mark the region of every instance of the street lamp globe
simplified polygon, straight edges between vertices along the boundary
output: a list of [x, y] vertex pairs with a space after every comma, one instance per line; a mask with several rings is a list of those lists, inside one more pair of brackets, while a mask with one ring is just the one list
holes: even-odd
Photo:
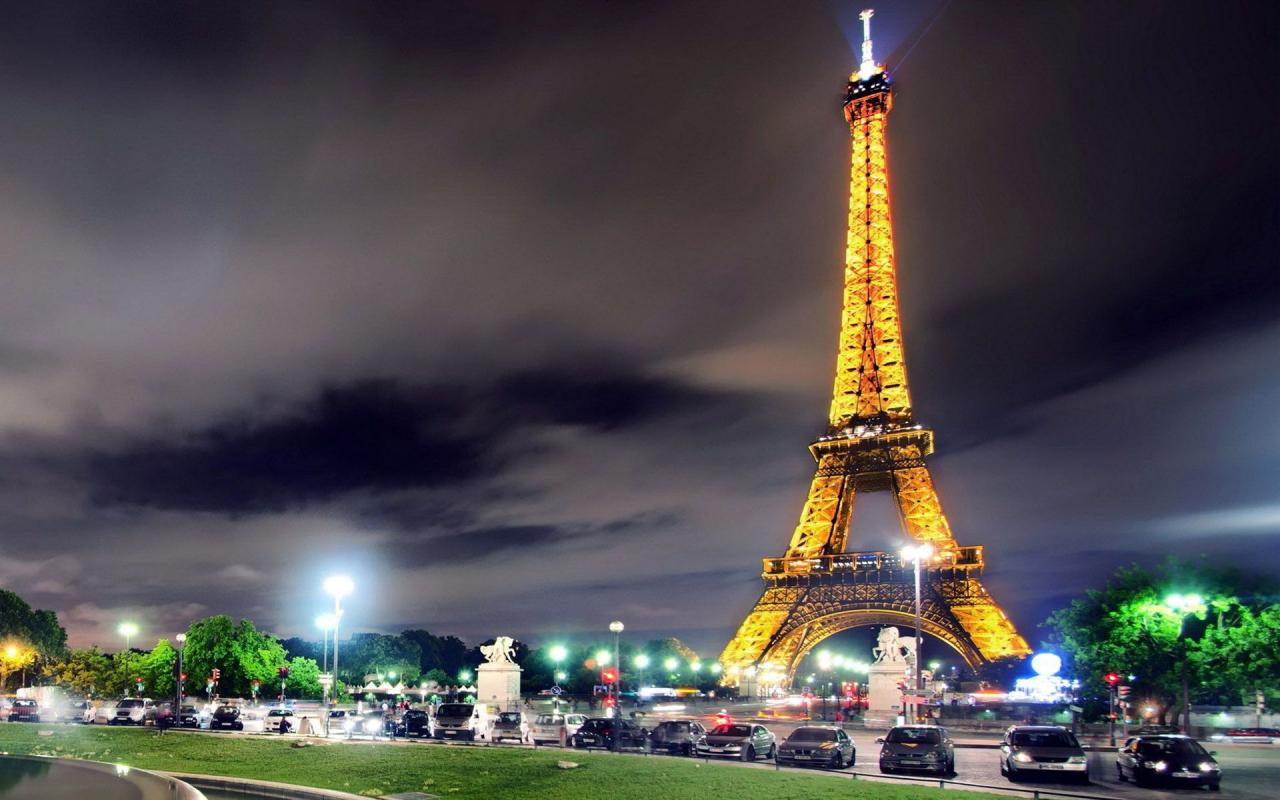
[[606, 650], [600, 650], [595, 654], [598, 665], [605, 666], [610, 663], [610, 653]]
[[624, 624], [620, 621], [614, 621], [610, 623], [609, 628], [610, 631], [616, 634], [620, 634], [625, 628]]
[[650, 666], [651, 660], [646, 654], [641, 653], [634, 656], [634, 664], [637, 669], [646, 669]]
[[558, 664], [566, 659], [568, 655], [568, 652], [566, 647], [562, 645], [554, 645], [549, 648], [548, 654], [550, 658], [554, 663]]
[[351, 594], [354, 590], [354, 582], [349, 576], [343, 575], [334, 575], [326, 578], [323, 583], [324, 591], [336, 599], [340, 599]]
[[679, 661], [673, 657], [669, 657], [664, 660], [664, 666], [666, 670], [670, 671], [674, 671], [678, 667]]
[[185, 643], [187, 636], [185, 633], [178, 633], [175, 637], [175, 639], [180, 645]]

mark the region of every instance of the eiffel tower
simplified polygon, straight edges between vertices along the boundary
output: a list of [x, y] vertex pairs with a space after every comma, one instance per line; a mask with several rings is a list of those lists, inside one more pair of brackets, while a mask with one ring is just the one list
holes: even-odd
[[808, 447], [818, 466], [786, 555], [764, 559], [764, 592], [720, 657], [728, 683], [789, 686], [802, 659], [823, 639], [849, 628], [892, 624], [914, 628], [914, 565], [889, 552], [845, 552], [857, 494], [885, 490], [892, 494], [906, 536], [932, 546], [933, 557], [922, 565], [921, 625], [923, 630], [952, 646], [972, 668], [1000, 656], [1029, 654], [1028, 645], [979, 581], [985, 562], [982, 546], [960, 546], [953, 537], [932, 481], [927, 460], [934, 450], [933, 431], [915, 422], [906, 376], [897, 291], [887, 161], [886, 124], [892, 104], [892, 84], [883, 66], [873, 61], [869, 11], [863, 11], [864, 37], [860, 70], [851, 76], [842, 109], [851, 131], [852, 167], [842, 318], [835, 381], [827, 432]]

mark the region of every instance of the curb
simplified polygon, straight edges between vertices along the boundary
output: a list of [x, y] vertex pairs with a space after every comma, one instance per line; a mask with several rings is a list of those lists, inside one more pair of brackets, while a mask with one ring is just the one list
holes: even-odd
[[281, 800], [367, 800], [367, 796], [362, 796], [340, 791], [253, 779], [166, 771], [161, 774], [183, 781], [199, 789], [215, 789], [227, 792], [248, 792]]

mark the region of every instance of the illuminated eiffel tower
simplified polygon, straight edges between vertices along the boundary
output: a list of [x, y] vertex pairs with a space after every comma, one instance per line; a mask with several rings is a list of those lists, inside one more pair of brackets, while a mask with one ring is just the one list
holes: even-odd
[[960, 546], [953, 537], [930, 476], [927, 458], [933, 451], [933, 432], [915, 422], [907, 383], [897, 293], [887, 161], [886, 125], [893, 98], [889, 75], [872, 58], [869, 11], [863, 11], [864, 37], [860, 70], [851, 76], [843, 106], [851, 134], [852, 156], [850, 204], [839, 351], [827, 432], [808, 447], [818, 465], [800, 519], [784, 557], [764, 559], [765, 590], [719, 658], [729, 682], [789, 686], [802, 659], [822, 640], [848, 628], [888, 624], [914, 629], [914, 565], [886, 552], [845, 552], [857, 493], [872, 491], [891, 491], [906, 535], [933, 548], [933, 557], [922, 565], [922, 629], [952, 646], [972, 667], [1002, 656], [1029, 654], [1028, 645], [979, 581], [985, 560], [981, 546]]

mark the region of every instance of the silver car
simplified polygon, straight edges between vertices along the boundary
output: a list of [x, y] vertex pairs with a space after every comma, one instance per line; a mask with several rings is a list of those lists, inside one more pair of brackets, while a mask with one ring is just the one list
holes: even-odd
[[1000, 772], [1012, 781], [1033, 775], [1056, 776], [1082, 783], [1089, 782], [1087, 757], [1076, 738], [1071, 732], [1060, 726], [1012, 726], [1005, 732], [1000, 749], [1001, 757]]
[[740, 723], [731, 723], [717, 726], [707, 733], [705, 737], [696, 744], [696, 755], [704, 757], [712, 756], [737, 758], [750, 762], [761, 756], [767, 759], [773, 758], [777, 750], [776, 738], [772, 732], [758, 724]]
[[775, 759], [779, 765], [816, 765], [834, 769], [839, 769], [856, 764], [856, 751], [854, 741], [840, 727], [818, 726], [803, 726], [795, 729], [778, 748]]

